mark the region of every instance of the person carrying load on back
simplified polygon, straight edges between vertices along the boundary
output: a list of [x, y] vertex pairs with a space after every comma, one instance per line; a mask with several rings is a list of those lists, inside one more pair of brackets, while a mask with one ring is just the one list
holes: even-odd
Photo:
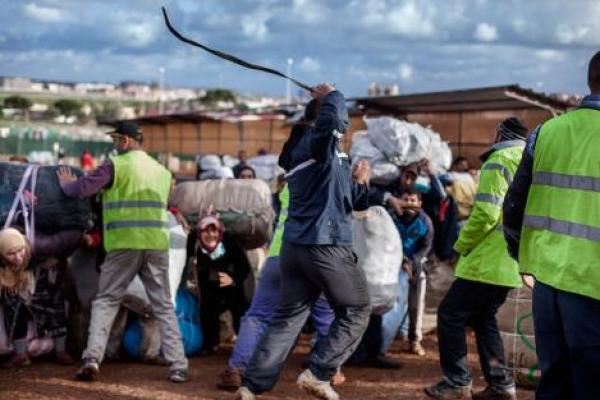
[[[51, 235], [36, 233], [33, 247], [25, 235], [11, 227], [0, 230], [0, 304], [3, 308], [8, 338], [12, 341], [14, 355], [6, 366], [22, 367], [30, 364], [27, 339], [28, 325], [30, 320], [35, 321], [37, 331], [51, 336], [54, 343], [55, 359], [59, 364], [69, 365], [74, 363], [66, 348], [67, 325], [64, 296], [60, 287], [60, 272], [50, 272], [57, 264], [45, 268], [35, 261], [52, 257], [67, 258], [81, 242], [83, 232], [74, 230], [64, 231]], [[54, 277], [52, 285], [49, 284], [50, 276]], [[49, 289], [53, 289], [51, 294]]]
[[101, 267], [98, 292], [93, 303], [87, 347], [82, 356], [82, 365], [76, 374], [76, 379], [88, 381], [97, 379], [100, 364], [103, 358], [110, 330], [128, 286], [135, 276], [139, 274], [152, 305], [153, 312], [160, 324], [162, 350], [166, 359], [170, 364], [170, 381], [183, 382], [188, 380], [188, 366], [169, 288], [168, 264], [169, 236], [167, 222], [167, 204], [171, 183], [171, 173], [142, 150], [143, 136], [136, 123], [127, 121], [119, 123], [111, 133], [118, 155], [85, 176], [78, 179], [66, 168], [60, 169], [57, 173], [63, 192], [70, 197], [91, 197], [102, 190], [103, 237], [106, 257]]
[[196, 257], [195, 270], [196, 282], [199, 290], [200, 312], [201, 324], [204, 336], [202, 355], [214, 355], [218, 349], [220, 340], [220, 328], [219, 317], [226, 309], [231, 312], [235, 334], [239, 331], [241, 318], [248, 309], [249, 305], [244, 293], [244, 282], [251, 272], [251, 267], [244, 251], [236, 238], [226, 232], [218, 216], [211, 214], [206, 214], [200, 218], [195, 228], [188, 234], [187, 255]]
[[600, 255], [600, 51], [590, 59], [588, 70], [588, 84], [591, 94], [584, 97], [579, 107], [565, 114], [546, 121], [530, 135], [514, 180], [504, 203], [504, 233], [512, 256], [519, 261], [521, 274], [536, 278], [532, 296], [533, 316], [537, 353], [542, 376], [536, 391], [536, 398], [551, 400], [568, 399], [585, 400], [600, 399]]
[[[456, 278], [439, 307], [437, 317], [440, 363], [445, 377], [440, 382], [425, 389], [427, 395], [436, 399], [453, 399], [472, 398], [476, 400], [516, 400], [516, 389], [514, 381], [505, 364], [503, 343], [497, 325], [496, 314], [499, 308], [505, 301], [509, 291], [522, 285], [517, 263], [509, 256], [502, 233], [502, 203], [519, 163], [528, 130], [519, 119], [512, 117], [504, 120], [497, 127], [496, 143], [481, 158], [483, 162], [480, 181], [471, 215], [461, 231], [453, 249], [460, 255], [455, 274]], [[469, 324], [474, 329], [476, 337], [481, 366], [488, 386], [481, 392], [471, 394], [472, 378], [467, 366], [467, 356], [466, 329]]]

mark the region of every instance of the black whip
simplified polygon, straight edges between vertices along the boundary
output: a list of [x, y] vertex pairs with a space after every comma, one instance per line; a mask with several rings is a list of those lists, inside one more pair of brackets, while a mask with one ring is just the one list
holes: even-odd
[[212, 54], [246, 68], [262, 71], [282, 77], [289, 80], [301, 88], [311, 92], [313, 89], [309, 86], [277, 70], [248, 62], [230, 54], [214, 49], [212, 49], [194, 40], [185, 37], [178, 32], [171, 24], [166, 11], [165, 7], [161, 7], [166, 25], [169, 30], [175, 37], [181, 41], [202, 49]]

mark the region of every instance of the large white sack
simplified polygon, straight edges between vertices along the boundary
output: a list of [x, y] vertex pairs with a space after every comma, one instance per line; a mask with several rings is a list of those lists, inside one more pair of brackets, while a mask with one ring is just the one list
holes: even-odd
[[223, 165], [227, 167], [232, 168], [238, 164], [239, 162], [240, 161], [236, 158], [228, 155], [224, 155], [222, 158]]
[[383, 314], [391, 309], [398, 294], [398, 281], [403, 255], [401, 239], [398, 231], [391, 217], [383, 207], [375, 206], [365, 211], [353, 213], [353, 248], [358, 257], [358, 264], [364, 271], [368, 285], [374, 315], [379, 315]]
[[207, 154], [207, 155], [202, 156], [199, 161], [199, 166], [201, 170], [206, 171], [212, 170], [216, 170], [222, 166], [223, 164], [219, 156], [211, 154]]
[[248, 159], [248, 164], [254, 169], [256, 174], [256, 178], [267, 181], [275, 180], [280, 174], [284, 173], [284, 171], [278, 164], [279, 154], [266, 154], [268, 155], [259, 156]]
[[363, 159], [368, 161], [371, 165], [376, 162], [381, 161], [385, 161], [385, 155], [376, 147], [375, 147], [371, 141], [367, 131], [359, 131], [354, 134], [352, 141], [352, 146], [350, 150], [350, 154], [353, 164]]
[[[169, 285], [172, 303], [175, 305], [175, 299], [181, 280], [186, 261], [186, 254], [187, 236], [182, 226], [178, 223], [173, 214], [169, 212], [168, 217], [170, 245], [169, 252]], [[134, 311], [143, 311], [137, 307], [143, 303], [142, 309], [150, 310], [150, 302], [140, 277], [136, 275], [133, 281], [128, 286], [124, 300], [124, 305], [129, 308], [134, 308]]]
[[384, 161], [379, 161], [371, 164], [371, 182], [378, 185], [390, 185], [394, 183], [399, 179], [400, 175], [400, 171], [399, 167], [392, 163]]
[[382, 152], [388, 161], [399, 166], [404, 166], [425, 159], [430, 160], [433, 170], [437, 173], [447, 170], [450, 166], [452, 155], [448, 144], [442, 141], [439, 134], [430, 129], [415, 123], [399, 120], [391, 117], [365, 118], [368, 129], [368, 136], [374, 146]]
[[213, 170], [207, 170], [200, 173], [199, 180], [222, 179], [230, 179], [234, 178], [233, 170], [229, 167], [223, 166]]
[[243, 211], [252, 212], [265, 207], [272, 207], [272, 201], [271, 192], [267, 183], [260, 180], [210, 180], [206, 181], [190, 181], [177, 184], [171, 194], [169, 204], [174, 207], [178, 208], [184, 215], [197, 214], [198, 212], [205, 211], [211, 206], [216, 210], [223, 211], [229, 210], [234, 211]]

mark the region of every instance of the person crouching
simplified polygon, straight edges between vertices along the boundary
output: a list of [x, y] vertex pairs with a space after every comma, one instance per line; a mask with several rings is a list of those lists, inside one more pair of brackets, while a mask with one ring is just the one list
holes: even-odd
[[225, 231], [218, 217], [214, 215], [205, 215], [199, 221], [195, 229], [190, 234], [188, 245], [188, 254], [196, 254], [196, 279], [199, 291], [201, 324], [204, 335], [204, 341], [202, 354], [207, 355], [214, 354], [218, 348], [220, 340], [219, 317], [222, 312], [229, 310], [232, 315], [234, 329], [237, 335], [240, 324], [240, 320], [249, 307], [249, 303], [244, 294], [244, 283], [251, 269], [245, 253], [236, 239]]

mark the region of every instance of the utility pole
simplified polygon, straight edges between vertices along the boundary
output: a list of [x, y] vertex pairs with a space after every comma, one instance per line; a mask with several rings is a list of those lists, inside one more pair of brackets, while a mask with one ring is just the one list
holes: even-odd
[[[290, 105], [291, 103], [291, 84], [290, 79], [286, 80], [286, 105]], [[288, 57], [287, 62], [287, 67], [286, 72], [287, 76], [291, 77], [292, 71], [293, 59]]]
[[165, 68], [160, 66], [159, 71], [159, 115], [162, 115], [164, 112], [164, 106], [163, 102], [164, 100], [163, 96], [164, 86], [164, 80]]

